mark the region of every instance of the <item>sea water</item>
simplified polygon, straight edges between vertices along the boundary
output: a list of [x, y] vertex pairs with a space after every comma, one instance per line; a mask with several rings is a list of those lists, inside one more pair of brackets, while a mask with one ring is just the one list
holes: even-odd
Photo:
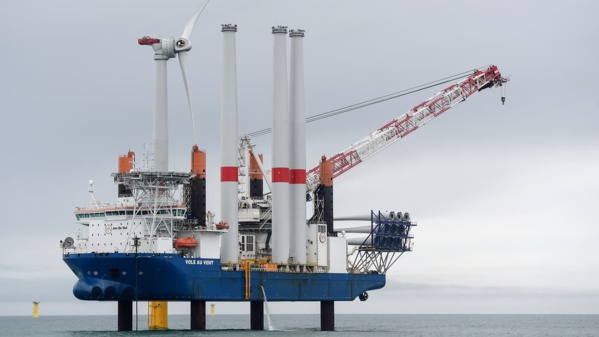
[[154, 336], [242, 336], [291, 336], [334, 335], [346, 337], [361, 336], [417, 336], [421, 337], [494, 336], [599, 336], [599, 315], [373, 315], [341, 314], [336, 316], [334, 332], [321, 332], [319, 315], [270, 315], [276, 330], [270, 331], [250, 331], [249, 315], [218, 315], [206, 317], [207, 331], [189, 331], [189, 317], [185, 315], [169, 315], [169, 331], [147, 331], [147, 317], [141, 315], [138, 319], [138, 326], [141, 331], [123, 332], [116, 332], [117, 316], [42, 316], [36, 319], [22, 316], [0, 316], [0, 336], [47, 336], [51, 337], [74, 336], [98, 337], [103, 336], [129, 336], [133, 335]]

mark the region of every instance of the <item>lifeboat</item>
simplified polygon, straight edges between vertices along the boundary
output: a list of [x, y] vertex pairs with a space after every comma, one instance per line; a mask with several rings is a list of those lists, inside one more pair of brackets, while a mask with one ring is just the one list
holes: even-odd
[[175, 240], [175, 248], [195, 248], [198, 244], [195, 238], [191, 237], [187, 237], [183, 238], [179, 238]]
[[217, 224], [216, 223], [216, 227], [218, 230], [229, 229], [229, 225], [228, 222], [227, 222], [222, 221]]

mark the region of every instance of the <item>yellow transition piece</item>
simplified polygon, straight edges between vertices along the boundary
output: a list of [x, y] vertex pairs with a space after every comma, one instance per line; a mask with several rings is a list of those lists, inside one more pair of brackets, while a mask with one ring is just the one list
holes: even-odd
[[164, 330], [168, 329], [168, 301], [152, 301], [148, 303], [148, 330]]

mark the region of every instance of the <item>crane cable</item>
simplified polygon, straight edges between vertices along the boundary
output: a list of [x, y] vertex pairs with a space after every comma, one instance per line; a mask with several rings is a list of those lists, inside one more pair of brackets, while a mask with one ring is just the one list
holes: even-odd
[[[306, 123], [309, 123], [341, 114], [361, 108], [404, 96], [454, 81], [470, 76], [474, 71], [484, 68], [480, 67], [475, 69], [463, 72], [431, 82], [382, 96], [343, 107], [311, 116], [306, 118]], [[248, 136], [253, 137], [263, 136], [272, 132], [272, 128], [267, 128], [247, 134]]]

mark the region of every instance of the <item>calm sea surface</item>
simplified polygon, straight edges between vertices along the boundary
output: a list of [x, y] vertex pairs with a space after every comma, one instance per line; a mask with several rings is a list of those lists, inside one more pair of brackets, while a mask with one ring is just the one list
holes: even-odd
[[272, 330], [256, 331], [249, 331], [249, 315], [223, 315], [207, 316], [207, 331], [189, 331], [189, 317], [185, 315], [170, 315], [169, 320], [170, 331], [148, 331], [146, 317], [140, 315], [138, 327], [142, 331], [116, 332], [116, 316], [43, 316], [37, 319], [29, 317], [0, 317], [0, 336], [86, 336], [90, 337], [139, 335], [148, 336], [199, 336], [206, 335], [222, 337], [227, 336], [308, 336], [317, 335], [360, 336], [368, 335], [375, 336], [420, 336], [425, 337], [448, 336], [599, 336], [599, 315], [336, 315], [336, 332], [319, 332], [320, 321], [318, 315], [271, 315]]

